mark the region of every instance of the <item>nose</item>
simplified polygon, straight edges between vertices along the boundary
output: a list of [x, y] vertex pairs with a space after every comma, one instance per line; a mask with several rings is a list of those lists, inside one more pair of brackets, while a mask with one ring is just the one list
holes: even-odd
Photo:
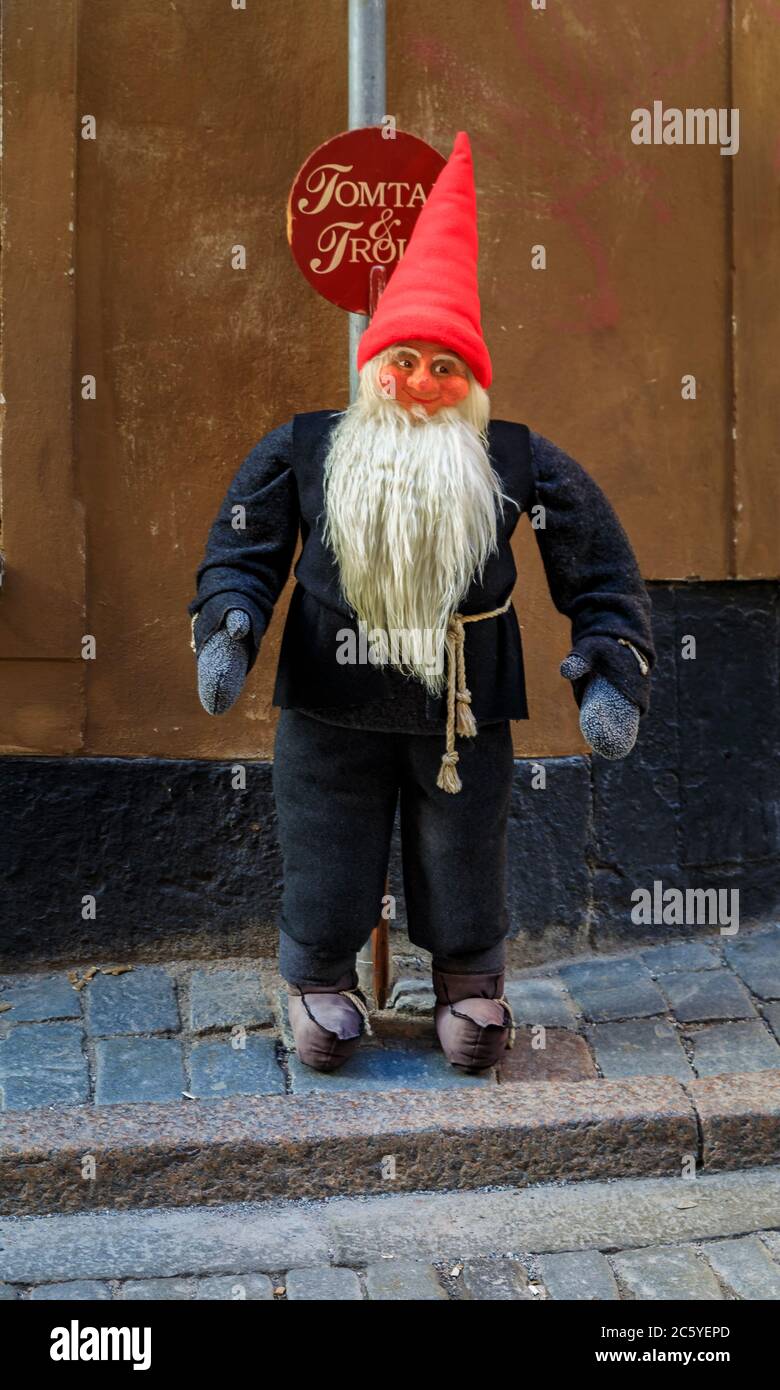
[[409, 383], [413, 391], [421, 395], [431, 395], [435, 393], [436, 387], [435, 380], [432, 375], [428, 364], [424, 362], [420, 362], [410, 376]]

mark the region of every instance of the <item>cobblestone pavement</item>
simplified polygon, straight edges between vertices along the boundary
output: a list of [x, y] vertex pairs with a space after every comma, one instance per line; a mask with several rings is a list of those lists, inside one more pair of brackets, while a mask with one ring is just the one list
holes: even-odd
[[413, 1301], [426, 1300], [780, 1301], [780, 1169], [756, 1169], [695, 1179], [644, 1179], [460, 1192], [162, 1211], [115, 1212], [0, 1220], [0, 1300], [226, 1300]]
[[717, 936], [615, 956], [580, 959], [508, 976], [506, 990], [518, 1025], [517, 1040], [498, 1072], [466, 1077], [449, 1067], [434, 1040], [430, 979], [414, 961], [402, 960], [388, 1010], [374, 1016], [375, 1034], [343, 1068], [330, 1076], [314, 1072], [297, 1062], [287, 1022], [284, 990], [271, 962], [245, 960], [67, 969], [0, 978], [0, 1105], [7, 1111], [65, 1104], [170, 1101], [237, 1095], [485, 1086], [520, 1080], [578, 1080], [664, 1074], [683, 1080], [720, 1073], [780, 1069], [780, 925], [734, 936]]

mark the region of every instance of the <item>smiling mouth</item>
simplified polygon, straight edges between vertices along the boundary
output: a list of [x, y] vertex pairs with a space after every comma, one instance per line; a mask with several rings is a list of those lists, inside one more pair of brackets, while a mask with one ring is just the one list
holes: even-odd
[[417, 395], [407, 387], [407, 394], [413, 399], [421, 403], [431, 403], [439, 399], [440, 397], [438, 393], [435, 395], [426, 397]]

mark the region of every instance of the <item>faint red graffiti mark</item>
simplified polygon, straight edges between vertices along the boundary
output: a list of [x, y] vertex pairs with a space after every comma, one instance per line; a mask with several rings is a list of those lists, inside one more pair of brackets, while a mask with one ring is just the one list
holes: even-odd
[[[507, 0], [507, 16], [522, 58], [550, 97], [556, 111], [563, 114], [567, 130], [575, 135], [568, 143], [585, 163], [598, 160], [599, 172], [579, 188], [569, 188], [552, 203], [555, 215], [565, 222], [591, 259], [595, 280], [595, 294], [588, 304], [587, 322], [567, 325], [568, 332], [616, 326], [620, 317], [619, 299], [610, 274], [608, 249], [600, 234], [600, 226], [587, 217], [581, 206], [584, 198], [595, 189], [629, 177], [645, 185], [645, 190], [658, 175], [616, 149], [606, 154], [602, 143], [611, 135], [605, 127], [603, 102], [588, 91], [579, 75], [585, 71], [579, 49], [563, 41], [559, 32], [557, 41], [562, 79], [552, 74], [532, 41], [540, 31], [531, 29], [534, 19], [523, 0]], [[689, 52], [651, 74], [654, 82], [692, 70], [721, 40], [729, 17], [729, 0], [721, 0], [710, 13], [706, 32], [695, 42]], [[660, 223], [672, 222], [669, 204], [655, 194], [650, 202]], [[620, 83], [619, 72], [610, 79], [626, 91], [628, 82]], [[631, 107], [636, 105], [635, 89], [630, 90]], [[596, 31], [602, 10], [592, 24]], [[658, 95], [655, 91], [646, 98], [647, 103]], [[599, 72], [592, 72], [593, 81], [598, 82]]]
[[[448, 82], [456, 80], [466, 102], [468, 92], [495, 132], [495, 140], [476, 130], [471, 137], [479, 154], [501, 165], [508, 140], [513, 140], [522, 148], [524, 182], [536, 190], [545, 183], [548, 191], [544, 197], [535, 192], [534, 208], [538, 215], [553, 217], [564, 223], [592, 266], [593, 292], [579, 297], [580, 313], [551, 327], [574, 334], [616, 327], [620, 320], [620, 302], [611, 271], [610, 243], [603, 234], [603, 219], [587, 211], [586, 202], [598, 191], [630, 181], [642, 192], [658, 225], [669, 225], [673, 219], [670, 203], [659, 189], [661, 170], [630, 156], [628, 116], [634, 107], [661, 98], [660, 83], [692, 71], [726, 38], [730, 11], [729, 0], [717, 0], [708, 13], [704, 33], [698, 33], [689, 48], [664, 66], [647, 69], [648, 92], [637, 97], [635, 72], [626, 66], [624, 79], [619, 67], [610, 72], [610, 86], [626, 93], [626, 150], [614, 147], [614, 130], [607, 122], [604, 93], [600, 81], [601, 72], [583, 63], [582, 49], [556, 32], [556, 72], [552, 71], [539, 49], [539, 16], [531, 13], [526, 0], [506, 0], [505, 15], [520, 58], [549, 100], [540, 116], [485, 89], [484, 76], [465, 64], [463, 54], [443, 41], [408, 38], [407, 53]], [[555, 181], [544, 158], [552, 143], [565, 158], [567, 173]], [[592, 32], [597, 33], [604, 9], [596, 12], [591, 0], [580, 0], [579, 8], [593, 14]], [[573, 158], [584, 173], [573, 183], [569, 172]], [[483, 194], [481, 202], [504, 201], [504, 195]], [[779, 10], [779, 0], [761, 0]]]
[[686, 53], [676, 56], [674, 60], [665, 65], [653, 70], [647, 76], [657, 82], [678, 77], [688, 74], [720, 44], [727, 42], [730, 20], [731, 0], [719, 0], [719, 3], [713, 3], [707, 17], [705, 31]]
[[780, 24], [780, 3], [776, 0], [753, 0], [758, 7], [764, 9], [769, 16]]

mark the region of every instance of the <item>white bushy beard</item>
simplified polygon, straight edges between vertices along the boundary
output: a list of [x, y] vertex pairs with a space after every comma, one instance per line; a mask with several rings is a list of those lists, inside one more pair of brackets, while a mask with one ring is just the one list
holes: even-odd
[[[472, 384], [479, 396], [458, 407], [444, 407], [430, 417], [421, 408], [411, 413], [376, 387], [376, 362], [363, 367], [360, 393], [335, 427], [325, 465], [325, 538], [336, 556], [343, 595], [365, 628], [378, 659], [420, 679], [433, 694], [441, 694], [445, 684], [444, 653], [447, 624], [476, 576], [480, 578], [489, 555], [496, 551], [497, 509], [502, 497], [500, 482], [489, 461], [485, 434], [489, 412], [487, 396]], [[372, 633], [389, 634], [383, 648], [373, 642]], [[391, 639], [394, 632], [412, 635], [399, 645]]]

